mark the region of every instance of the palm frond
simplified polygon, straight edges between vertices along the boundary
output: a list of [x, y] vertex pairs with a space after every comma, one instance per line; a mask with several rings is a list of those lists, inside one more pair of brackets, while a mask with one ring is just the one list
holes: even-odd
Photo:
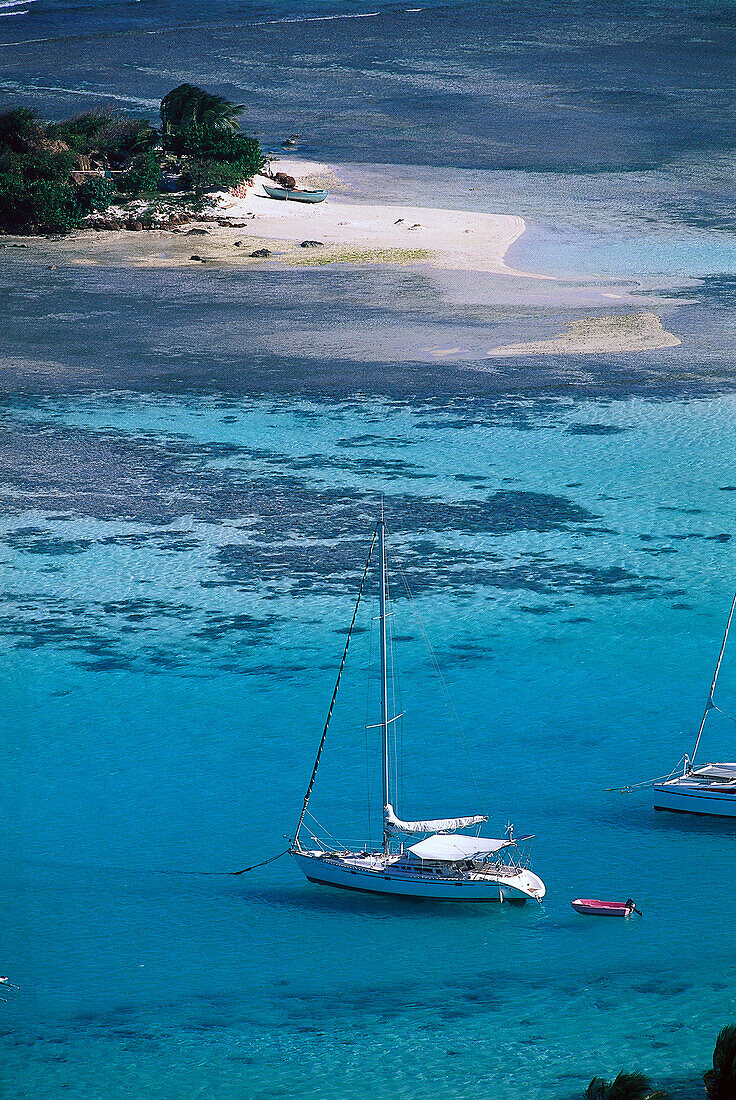
[[650, 1079], [644, 1074], [640, 1072], [629, 1073], [621, 1072], [612, 1080], [608, 1081], [602, 1078], [598, 1077], [592, 1079], [585, 1094], [585, 1100], [667, 1100], [667, 1094], [660, 1091], [654, 1091]]
[[197, 125], [201, 125], [216, 129], [239, 130], [238, 116], [246, 106], [232, 103], [225, 98], [206, 91], [196, 86], [186, 83], [170, 91], [162, 100], [160, 109], [163, 129], [167, 134], [173, 129]]
[[716, 1043], [713, 1056], [713, 1068], [704, 1074], [705, 1089], [709, 1100], [732, 1100], [736, 1095], [736, 1025], [727, 1025], [720, 1031]]
[[591, 1080], [585, 1094], [585, 1100], [605, 1100], [607, 1083], [604, 1079], [596, 1077]]

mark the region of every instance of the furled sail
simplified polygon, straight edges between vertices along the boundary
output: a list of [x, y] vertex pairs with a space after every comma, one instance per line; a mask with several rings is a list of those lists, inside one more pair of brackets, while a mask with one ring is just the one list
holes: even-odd
[[403, 821], [396, 816], [393, 806], [389, 804], [385, 807], [384, 818], [386, 827], [395, 832], [401, 832], [409, 834], [422, 833], [447, 833], [488, 821], [487, 815], [474, 815], [462, 817], [417, 821]]

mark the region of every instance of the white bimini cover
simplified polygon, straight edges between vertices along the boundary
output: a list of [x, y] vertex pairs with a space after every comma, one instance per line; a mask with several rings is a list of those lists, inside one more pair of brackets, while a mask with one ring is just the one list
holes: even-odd
[[422, 859], [454, 862], [459, 860], [476, 858], [492, 854], [515, 842], [505, 839], [493, 839], [481, 837], [472, 837], [464, 835], [434, 835], [409, 847], [408, 851]]
[[474, 815], [462, 817], [416, 821], [403, 821], [396, 816], [393, 806], [389, 803], [384, 810], [385, 825], [394, 831], [410, 834], [421, 833], [449, 833], [487, 821], [487, 815]]

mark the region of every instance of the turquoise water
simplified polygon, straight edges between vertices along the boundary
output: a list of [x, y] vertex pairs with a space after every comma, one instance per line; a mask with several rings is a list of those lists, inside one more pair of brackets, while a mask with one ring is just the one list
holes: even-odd
[[[692, 742], [732, 586], [732, 397], [655, 403], [632, 397], [612, 403], [550, 401], [519, 416], [467, 408], [446, 413], [392, 403], [150, 398], [53, 398], [13, 412], [30, 441], [63, 430], [99, 475], [103, 452], [114, 438], [128, 495], [114, 516], [79, 507], [76, 459], [61, 456], [54, 500], [4, 519], [6, 713], [14, 717], [1, 751], [7, 809], [3, 821], [5, 925], [3, 959], [22, 990], [5, 1011], [4, 1064], [14, 1095], [195, 1095], [464, 1096], [480, 1088], [499, 1096], [573, 1097], [592, 1074], [640, 1065], [690, 1097], [718, 1025], [735, 1011], [730, 894], [734, 839], [729, 826], [654, 815], [647, 794], [609, 794], [605, 788], [667, 772]], [[286, 860], [241, 879], [155, 873], [160, 870], [234, 869], [279, 850], [294, 824], [322, 723], [379, 492], [402, 560], [459, 714], [464, 737], [457, 737], [434, 680], [409, 603], [395, 604], [404, 721], [402, 810], [408, 814], [475, 810], [479, 781], [493, 834], [513, 819], [519, 831], [535, 833], [533, 864], [549, 886], [544, 906], [445, 909], [327, 891], [308, 885]], [[312, 805], [318, 818], [342, 836], [365, 836], [369, 825], [364, 770], [369, 613], [360, 625]], [[624, 924], [583, 921], [568, 906], [580, 895], [635, 896], [646, 916]], [[151, 500], [173, 503], [185, 483], [190, 497], [175, 519], [149, 515]], [[709, 731], [707, 752], [729, 754], [730, 723], [718, 719]], [[132, 461], [153, 443], [168, 456], [169, 484], [156, 467]], [[242, 486], [264, 495], [255, 515], [242, 507]], [[736, 668], [724, 667], [723, 698], [732, 697]]]
[[[189, 79], [248, 104], [245, 125], [273, 147], [299, 129], [302, 155], [339, 163], [351, 198], [521, 213], [530, 227], [508, 257], [518, 269], [556, 274], [561, 281], [480, 278], [408, 268], [116, 270], [58, 262], [52, 272], [29, 251], [1, 250], [0, 452], [3, 696], [0, 967], [21, 989], [0, 1006], [1, 1092], [14, 1100], [302, 1096], [314, 1100], [402, 1097], [574, 1100], [593, 1075], [644, 1068], [678, 1100], [699, 1098], [718, 1028], [736, 1018], [732, 826], [653, 813], [648, 791], [625, 795], [607, 790], [667, 773], [693, 744], [734, 584], [734, 309], [732, 4], [584, 3], [369, 5], [358, 2], [38, 3], [2, 24], [2, 106], [23, 102], [52, 118], [105, 103], [150, 114], [170, 86]], [[398, 811], [406, 816], [489, 811], [488, 832], [534, 833], [533, 866], [549, 887], [541, 907], [407, 905], [309, 886], [286, 858], [244, 877], [221, 875], [282, 851], [299, 815], [380, 498], [415, 604], [394, 583], [396, 658], [401, 674]], [[360, 617], [312, 804], [317, 819], [343, 839], [376, 837], [376, 746], [364, 729], [375, 713], [375, 584]], [[557, 333], [566, 320], [633, 307], [655, 310], [683, 344], [657, 353], [487, 360], [490, 346]], [[568, 905], [578, 896], [635, 897], [645, 917], [629, 922], [584, 921]], [[733, 722], [716, 716], [707, 726], [703, 754], [733, 760]], [[414, 607], [430, 634], [461, 730], [433, 674]], [[735, 712], [736, 661], [727, 654], [719, 687], [721, 706]]]

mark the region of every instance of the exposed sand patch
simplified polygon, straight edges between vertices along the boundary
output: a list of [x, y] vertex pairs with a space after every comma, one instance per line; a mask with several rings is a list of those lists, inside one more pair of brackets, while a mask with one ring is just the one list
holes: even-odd
[[[19, 374], [27, 374], [36, 376], [41, 375], [52, 377], [59, 375], [63, 375], [68, 372], [68, 365], [64, 362], [47, 359], [35, 359], [16, 356], [5, 356], [0, 353], [0, 372], [8, 371]], [[89, 368], [81, 368], [80, 373], [89, 373]]]
[[[61, 239], [51, 240], [37, 238], [33, 240], [33, 258], [47, 261], [50, 268], [63, 262], [79, 266], [103, 266], [149, 268], [170, 268], [174, 267], [243, 269], [276, 264], [280, 266], [307, 267], [337, 263], [356, 264], [405, 264], [426, 263], [431, 255], [426, 249], [408, 247], [378, 248], [326, 244], [318, 248], [300, 248], [301, 237], [298, 241], [259, 236], [241, 228], [227, 227], [204, 223], [205, 235], [187, 236], [186, 230], [176, 233], [164, 230], [101, 232], [85, 230]], [[265, 247], [272, 254], [267, 257], [255, 257], [250, 254]]]
[[[518, 216], [430, 208], [354, 203], [329, 196], [323, 203], [315, 204], [275, 200], [265, 195], [262, 176], [258, 178], [244, 199], [222, 193], [218, 195], [209, 211], [213, 215], [235, 221], [250, 220], [249, 230], [266, 238], [297, 244], [306, 239], [320, 240], [327, 247], [343, 253], [326, 262], [355, 262], [394, 262], [394, 256], [404, 255], [404, 262], [412, 262], [407, 250], [418, 254], [412, 258], [451, 270], [465, 270], [515, 274], [504, 262], [505, 253], [526, 229], [524, 219]], [[298, 186], [330, 188], [341, 184], [338, 174], [328, 165], [302, 160], [281, 159], [272, 163], [272, 171], [284, 171], [295, 177]], [[303, 260], [310, 265], [320, 261], [311, 254]]]
[[425, 354], [429, 354], [435, 357], [443, 357], [458, 354], [462, 352], [462, 348], [458, 346], [457, 347], [447, 348], [429, 348], [423, 349]]
[[300, 186], [308, 188], [347, 189], [345, 182], [341, 179], [338, 168], [328, 164], [297, 158], [282, 158], [270, 160], [272, 173], [283, 171], [295, 177], [298, 181]]
[[652, 350], [680, 345], [682, 340], [663, 328], [660, 318], [653, 312], [640, 312], [629, 314], [586, 318], [568, 323], [565, 334], [557, 337], [493, 348], [488, 353], [488, 357], [495, 357], [557, 353], [574, 354]]

